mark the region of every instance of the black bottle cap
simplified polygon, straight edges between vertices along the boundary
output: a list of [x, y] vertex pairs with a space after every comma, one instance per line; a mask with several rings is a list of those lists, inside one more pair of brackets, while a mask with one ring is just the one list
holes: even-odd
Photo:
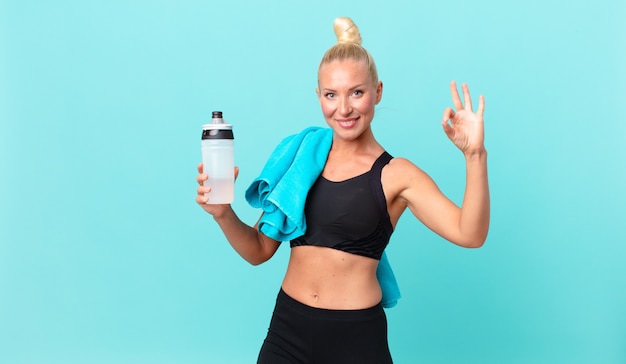
[[212, 118], [222, 118], [222, 112], [220, 111], [213, 111], [212, 114]]

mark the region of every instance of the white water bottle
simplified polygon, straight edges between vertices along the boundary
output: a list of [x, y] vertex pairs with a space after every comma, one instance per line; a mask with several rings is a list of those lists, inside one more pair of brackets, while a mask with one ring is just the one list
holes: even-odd
[[204, 181], [204, 186], [210, 186], [212, 191], [204, 195], [208, 198], [208, 204], [229, 204], [233, 202], [234, 198], [234, 138], [231, 124], [227, 124], [222, 117], [222, 112], [215, 110], [212, 114], [212, 123], [203, 125], [202, 140], [201, 144], [203, 167], [203, 173], [208, 175], [208, 180]]

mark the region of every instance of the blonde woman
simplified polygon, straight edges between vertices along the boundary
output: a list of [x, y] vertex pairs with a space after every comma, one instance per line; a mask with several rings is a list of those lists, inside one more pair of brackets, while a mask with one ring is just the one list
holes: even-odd
[[[280, 178], [287, 178], [294, 189], [305, 187], [302, 211], [305, 221], [302, 233], [296, 229], [290, 238], [291, 255], [267, 335], [259, 355], [258, 363], [360, 363], [392, 363], [387, 338], [387, 321], [382, 305], [383, 293], [376, 271], [399, 217], [408, 209], [426, 226], [452, 243], [465, 247], [481, 247], [487, 237], [490, 210], [486, 155], [483, 139], [484, 98], [480, 96], [477, 111], [473, 109], [468, 87], [462, 84], [462, 100], [453, 81], [450, 86], [454, 108], [445, 108], [442, 123], [445, 134], [462, 152], [466, 161], [466, 184], [464, 198], [460, 207], [449, 200], [426, 173], [406, 159], [391, 157], [376, 140], [371, 129], [375, 107], [382, 99], [383, 83], [379, 81], [373, 57], [362, 47], [359, 30], [349, 18], [338, 18], [334, 24], [338, 42], [325, 53], [319, 66], [317, 94], [328, 131], [328, 146], [321, 161], [320, 170], [308, 184], [306, 174], [311, 169], [295, 167], [295, 160]], [[244, 259], [253, 264], [263, 263], [274, 255], [282, 239], [264, 231], [263, 224], [269, 225], [266, 231], [272, 231], [271, 209], [266, 209], [256, 225], [250, 226], [242, 222], [229, 205], [210, 205], [210, 188], [201, 186], [207, 178], [199, 164], [197, 203], [214, 218], [232, 246]], [[317, 140], [308, 142], [307, 138], [325, 139], [323, 130], [314, 130], [299, 138], [289, 139], [284, 143], [287, 149], [297, 142], [298, 153], [307, 148], [305, 143], [320, 145]], [[284, 209], [289, 222], [297, 212], [279, 202], [278, 209]], [[288, 197], [297, 206], [299, 191]], [[290, 195], [281, 186], [276, 194]], [[255, 194], [256, 185], [247, 191]]]

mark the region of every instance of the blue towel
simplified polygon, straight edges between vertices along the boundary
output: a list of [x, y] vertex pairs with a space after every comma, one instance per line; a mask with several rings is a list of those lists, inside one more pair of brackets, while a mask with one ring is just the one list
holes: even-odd
[[[304, 211], [308, 191], [320, 175], [325, 165], [332, 142], [332, 130], [328, 128], [310, 127], [298, 133], [285, 138], [274, 150], [260, 174], [251, 184], [246, 191], [245, 198], [252, 207], [261, 208], [264, 212], [258, 226], [259, 230], [267, 236], [281, 242], [291, 240], [304, 234], [306, 230], [306, 222]], [[385, 252], [383, 252], [377, 271], [377, 277], [383, 293], [382, 305], [386, 308], [394, 307], [400, 297], [399, 288]]]

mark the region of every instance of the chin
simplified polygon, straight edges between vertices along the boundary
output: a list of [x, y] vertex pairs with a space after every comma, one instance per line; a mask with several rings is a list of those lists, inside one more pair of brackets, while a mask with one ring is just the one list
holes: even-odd
[[364, 130], [360, 128], [356, 127], [355, 127], [348, 129], [343, 128], [339, 127], [335, 127], [337, 128], [333, 128], [334, 134], [338, 137], [343, 140], [350, 141], [359, 139], [364, 133]]

